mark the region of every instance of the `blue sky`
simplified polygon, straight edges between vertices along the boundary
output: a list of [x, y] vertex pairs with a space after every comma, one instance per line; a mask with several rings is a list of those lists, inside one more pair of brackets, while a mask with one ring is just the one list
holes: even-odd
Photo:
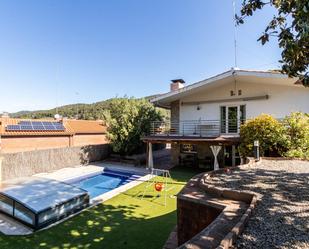
[[[139, 97], [165, 92], [169, 90], [169, 80], [176, 78], [183, 78], [189, 84], [229, 69], [234, 66], [232, 0], [103, 0], [65, 0], [24, 1], [20, 0], [1, 0], [0, 5], [0, 77], [1, 91], [0, 112], [5, 111], [33, 110], [50, 108], [61, 105], [79, 102], [90, 103], [117, 96], [125, 95]], [[246, 69], [261, 69], [278, 68], [280, 53], [275, 40], [262, 47], [256, 40], [274, 13], [272, 8], [268, 8], [258, 13], [237, 29], [238, 51], [238, 67]], [[241, 0], [235, 0], [239, 10]]]

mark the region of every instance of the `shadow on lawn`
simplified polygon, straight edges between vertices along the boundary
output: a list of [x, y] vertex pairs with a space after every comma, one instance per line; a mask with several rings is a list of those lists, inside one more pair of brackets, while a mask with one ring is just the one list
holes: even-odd
[[[136, 199], [132, 203], [120, 205], [115, 205], [101, 204], [93, 208], [86, 210], [80, 214], [52, 228], [38, 232], [32, 235], [26, 236], [8, 236], [0, 235], [0, 248], [9, 249], [34, 249], [38, 248], [45, 249], [79, 249], [94, 248], [119, 249], [123, 248], [130, 249], [144, 249], [142, 248], [153, 249], [162, 248], [170, 232], [176, 224], [176, 211], [173, 209], [166, 209], [166, 211], [158, 212], [158, 216], [152, 217], [145, 215], [143, 211], [144, 205], [149, 208], [158, 208], [159, 206], [151, 206], [151, 202], [147, 201], [147, 197], [141, 204], [141, 199], [135, 196], [134, 191], [129, 192], [122, 195], [128, 195]], [[184, 183], [198, 172], [180, 169], [172, 172], [173, 179], [177, 185], [179, 189], [186, 184]]]
[[106, 248], [110, 249], [115, 248], [155, 248], [161, 248], [166, 239], [166, 235], [170, 232], [174, 224], [176, 217], [175, 211], [154, 218], [150, 218], [140, 213], [137, 218], [133, 213], [135, 209], [139, 207], [138, 205], [120, 206], [107, 205], [101, 204], [89, 210], [87, 210], [67, 221], [47, 230], [38, 232], [29, 236], [5, 236], [1, 235], [0, 240], [0, 247], [4, 249], [31, 249], [40, 248], [44, 249], [51, 248], [55, 249], [82, 248]]

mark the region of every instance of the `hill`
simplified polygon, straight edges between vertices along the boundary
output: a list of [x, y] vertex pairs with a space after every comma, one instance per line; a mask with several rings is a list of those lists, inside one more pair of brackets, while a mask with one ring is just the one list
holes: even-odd
[[[10, 117], [21, 118], [37, 119], [44, 118], [53, 118], [55, 114], [59, 114], [64, 117], [82, 119], [90, 120], [103, 119], [104, 110], [107, 110], [109, 103], [112, 99], [107, 99], [107, 100], [96, 102], [91, 104], [79, 103], [61, 106], [60, 107], [47, 110], [29, 111], [22, 111], [14, 113], [10, 113]], [[153, 95], [151, 96], [144, 97], [149, 100], [159, 95]]]

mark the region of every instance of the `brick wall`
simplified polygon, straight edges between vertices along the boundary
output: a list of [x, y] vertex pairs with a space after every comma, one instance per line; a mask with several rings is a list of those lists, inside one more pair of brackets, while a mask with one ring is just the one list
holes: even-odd
[[73, 146], [80, 146], [93, 145], [104, 144], [108, 143], [107, 139], [105, 134], [79, 134], [72, 136], [37, 136], [29, 137], [31, 136], [23, 137], [1, 137], [1, 153], [8, 153], [28, 151], [47, 149], [56, 148], [61, 148]]
[[176, 122], [178, 123], [179, 122], [180, 112], [179, 114], [180, 110], [180, 106], [178, 105], [180, 105], [179, 101], [175, 101], [171, 103], [171, 122]]
[[179, 165], [179, 161], [180, 149], [180, 144], [178, 143], [172, 143], [171, 146], [171, 162], [173, 166], [175, 166]]
[[101, 144], [105, 144], [108, 142], [105, 134], [78, 134], [73, 136], [73, 145], [76, 146], [88, 145]]
[[43, 149], [54, 148], [58, 148], [69, 147], [70, 145], [70, 136], [42, 136], [38, 137], [2, 137], [1, 140], [1, 149], [2, 153], [6, 153], [17, 152], [34, 150]]
[[180, 199], [177, 199], [177, 214], [178, 244], [179, 246], [189, 240], [208, 226], [211, 222], [215, 220], [222, 210], [210, 206], [197, 203]]

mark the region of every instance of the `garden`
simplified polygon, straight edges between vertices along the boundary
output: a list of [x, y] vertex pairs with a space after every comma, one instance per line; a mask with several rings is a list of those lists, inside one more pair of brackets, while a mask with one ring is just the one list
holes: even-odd
[[[162, 248], [170, 233], [176, 224], [176, 200], [175, 196], [184, 186], [189, 179], [198, 173], [198, 171], [182, 169], [175, 169], [171, 171], [172, 179], [170, 191], [166, 192], [168, 193], [166, 206], [164, 206], [164, 195], [157, 192], [153, 189], [147, 191], [145, 197], [141, 198], [147, 183], [147, 181], [99, 205], [84, 211], [80, 214], [74, 217], [46, 230], [43, 230], [27, 236], [10, 236], [0, 235], [0, 242], [1, 248], [10, 249], [32, 249], [36, 248], [47, 249], [69, 249], [102, 248], [116, 249], [123, 248], [131, 249], [142, 248], [147, 248], [152, 249]], [[156, 181], [162, 181], [159, 176]]]
[[309, 159], [309, 118], [308, 114], [298, 112], [294, 112], [287, 116], [281, 120], [276, 119], [270, 115], [263, 114], [253, 119], [246, 121], [246, 123], [241, 126], [240, 133], [241, 140], [240, 151], [243, 157], [252, 156], [254, 141], [258, 140], [259, 142], [261, 156], [278, 156], [290, 158]]

